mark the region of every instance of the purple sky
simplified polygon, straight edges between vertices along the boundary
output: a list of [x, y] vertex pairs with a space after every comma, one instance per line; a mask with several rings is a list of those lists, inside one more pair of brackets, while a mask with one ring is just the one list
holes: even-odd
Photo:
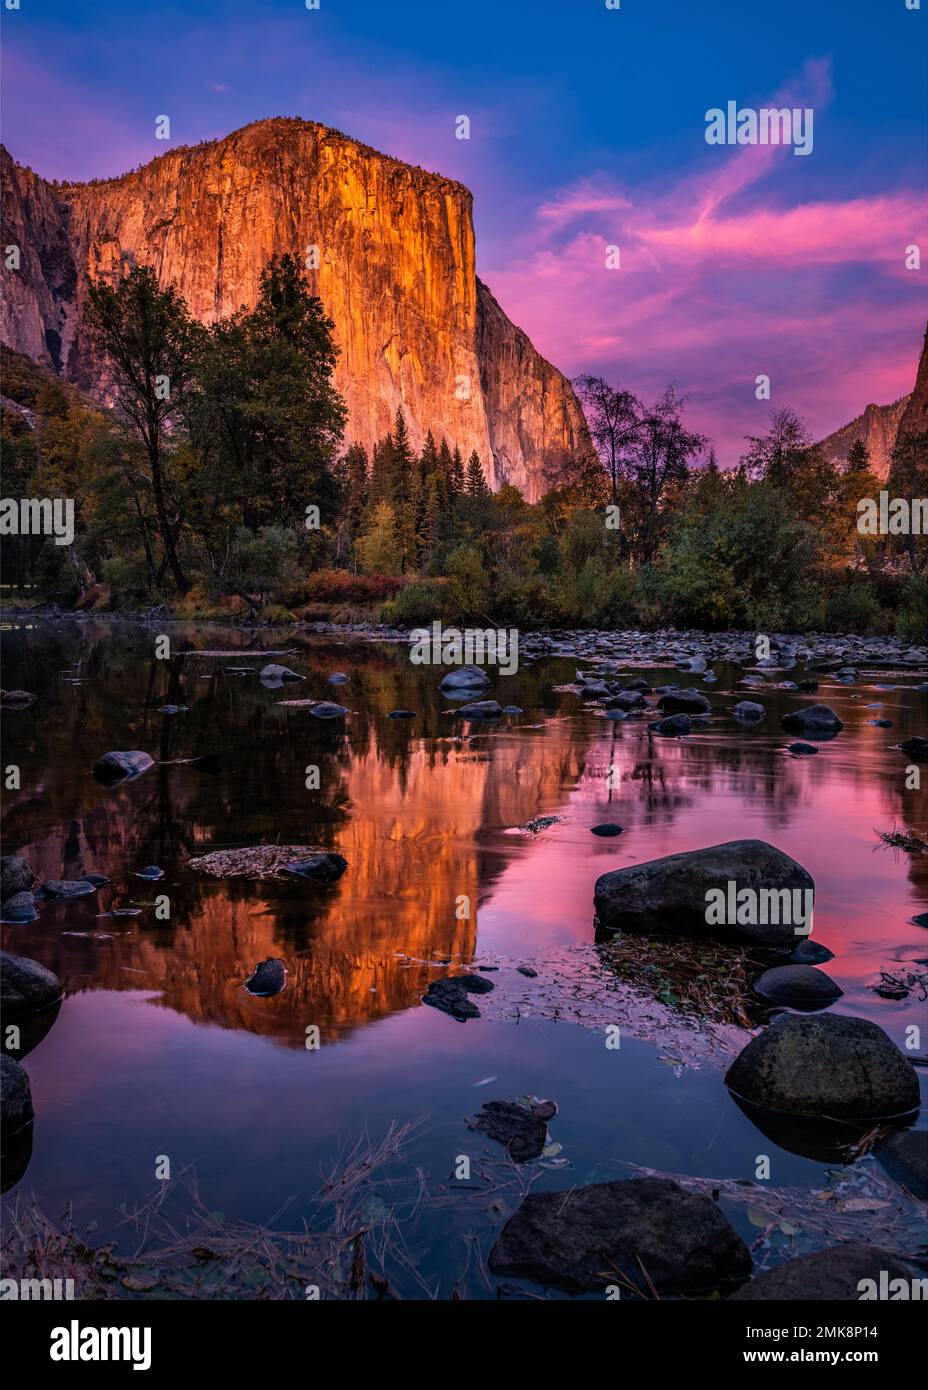
[[[912, 12], [899, 0], [779, 0], [775, 9], [727, 0], [624, 0], [617, 11], [598, 0], [478, 0], [438, 7], [423, 0], [322, 0], [318, 12], [295, 0], [170, 0], [138, 10], [114, 0], [78, 7], [66, 0], [27, 1], [20, 11], [5, 12], [3, 139], [15, 157], [51, 178], [114, 175], [165, 151], [154, 137], [154, 117], [169, 113], [177, 144], [214, 138], [264, 115], [298, 115], [328, 123], [393, 155], [460, 179], [474, 191], [479, 273], [540, 350], [569, 375], [591, 370], [652, 398], [670, 381], [688, 398], [689, 423], [713, 437], [722, 464], [736, 461], [746, 433], [763, 429], [772, 408], [792, 404], [818, 436], [911, 390], [927, 313], [928, 225], [926, 218], [926, 7]], [[715, 147], [705, 143], [705, 111], [731, 100], [743, 107], [808, 106], [814, 111], [814, 149], [804, 158], [785, 146]], [[463, 112], [471, 118], [471, 140], [454, 139], [454, 119]], [[905, 269], [906, 246], [920, 244], [925, 269]], [[771, 402], [755, 400], [755, 376], [771, 376]], [[620, 246], [621, 270], [604, 268], [608, 245]]]

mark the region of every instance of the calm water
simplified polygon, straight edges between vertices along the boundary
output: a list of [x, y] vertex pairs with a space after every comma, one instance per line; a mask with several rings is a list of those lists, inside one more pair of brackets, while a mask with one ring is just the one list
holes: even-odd
[[[434, 670], [412, 667], [403, 646], [300, 638], [300, 655], [281, 659], [307, 674], [306, 682], [276, 691], [222, 669], [239, 662], [191, 655], [153, 660], [153, 632], [92, 621], [10, 629], [3, 634], [4, 685], [37, 692], [35, 705], [7, 715], [4, 762], [21, 766], [22, 791], [5, 796], [4, 853], [23, 853], [46, 879], [100, 872], [113, 880], [95, 896], [47, 905], [34, 925], [3, 928], [3, 946], [53, 968], [67, 993], [54, 1023], [25, 1059], [36, 1109], [32, 1158], [18, 1188], [57, 1213], [69, 1202], [100, 1239], [121, 1239], [116, 1208], [141, 1201], [154, 1190], [156, 1155], [195, 1169], [205, 1204], [232, 1219], [266, 1222], [291, 1198], [282, 1226], [297, 1227], [311, 1210], [321, 1170], [366, 1132], [375, 1140], [394, 1122], [423, 1121], [385, 1175], [400, 1184], [421, 1168], [431, 1196], [402, 1224], [409, 1260], [432, 1291], [492, 1297], [496, 1281], [477, 1275], [474, 1247], [485, 1257], [519, 1190], [455, 1192], [455, 1158], [501, 1152], [464, 1123], [487, 1100], [533, 1094], [559, 1102], [550, 1138], [563, 1146], [555, 1166], [535, 1168], [542, 1188], [628, 1175], [627, 1163], [718, 1179], [752, 1177], [757, 1153], [771, 1153], [776, 1185], [822, 1187], [828, 1165], [779, 1148], [742, 1114], [721, 1083], [726, 1058], [686, 1050], [657, 1017], [607, 1051], [602, 1028], [541, 1016], [515, 964], [580, 980], [595, 961], [591, 902], [595, 877], [610, 868], [740, 837], [764, 838], [801, 861], [816, 879], [815, 936], [836, 953], [826, 969], [845, 992], [838, 1010], [874, 1019], [902, 1046], [907, 1024], [926, 1017], [917, 995], [891, 1002], [868, 989], [880, 974], [928, 957], [928, 933], [909, 919], [928, 908], [928, 858], [880, 849], [874, 829], [928, 829], [928, 793], [905, 790], [905, 757], [889, 746], [926, 728], [926, 699], [906, 676], [872, 672], [848, 689], [823, 676], [817, 698], [839, 711], [846, 730], [811, 759], [788, 758], [778, 717], [803, 697], [765, 690], [766, 723], [743, 729], [730, 717], [742, 671], [718, 666], [712, 727], [683, 741], [650, 739], [643, 722], [609, 723], [556, 686], [572, 681], [576, 662], [550, 659], [501, 681], [491, 693], [525, 711], [460, 742]], [[338, 848], [350, 867], [335, 887], [201, 879], [185, 867], [188, 856], [210, 849], [275, 841]], [[477, 1000], [487, 1016], [463, 1025], [418, 1001], [447, 963], [499, 964], [494, 994]], [[89, 772], [106, 749], [145, 749], [162, 763], [128, 786], [105, 790]], [[267, 955], [287, 961], [288, 987], [272, 1000], [250, 997], [241, 983]], [[225, 650], [246, 640], [226, 629], [172, 629], [174, 645]], [[151, 902], [159, 891], [171, 895], [171, 921], [99, 916], [115, 906]], [[322, 722], [280, 700], [331, 697], [351, 708], [345, 721]], [[218, 776], [164, 762], [218, 751]], [[516, 832], [529, 817], [565, 817], [534, 837]], [[667, 668], [636, 668], [654, 684], [691, 679]], [[619, 839], [597, 839], [588, 828], [607, 819], [625, 827]], [[157, 887], [131, 876], [152, 862], [166, 871]], [[305, 1029], [315, 1023], [323, 1034], [320, 1052], [304, 1048]], [[290, 647], [294, 636], [262, 633], [257, 646]], [[464, 893], [475, 906], [470, 920], [457, 920], [454, 902]], [[415, 721], [390, 721], [386, 712], [400, 706], [417, 710]], [[305, 768], [321, 767], [321, 790], [306, 790]], [[164, 702], [189, 705], [187, 714], [159, 715]], [[611, 762], [620, 772], [611, 793], [602, 774]], [[412, 1276], [394, 1270], [397, 1285], [415, 1293]], [[349, 674], [349, 685], [326, 685], [333, 670]], [[891, 731], [866, 724], [878, 715], [895, 721]], [[729, 1211], [751, 1241], [744, 1210]]]

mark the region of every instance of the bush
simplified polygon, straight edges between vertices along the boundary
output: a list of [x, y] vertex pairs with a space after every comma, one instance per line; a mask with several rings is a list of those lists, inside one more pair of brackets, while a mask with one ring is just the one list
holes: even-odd
[[403, 587], [404, 581], [401, 576], [382, 574], [356, 575], [346, 570], [322, 569], [309, 575], [303, 587], [307, 603], [342, 603], [355, 604], [380, 603], [396, 594]]
[[825, 623], [826, 630], [838, 632], [871, 633], [882, 633], [888, 630], [888, 620], [868, 579], [861, 577], [842, 585], [831, 594], [827, 601]]
[[434, 621], [447, 621], [454, 618], [453, 605], [449, 591], [448, 581], [444, 579], [419, 579], [410, 583], [391, 600], [383, 604], [379, 613], [379, 621], [392, 626], [403, 627], [413, 627], [427, 625]]

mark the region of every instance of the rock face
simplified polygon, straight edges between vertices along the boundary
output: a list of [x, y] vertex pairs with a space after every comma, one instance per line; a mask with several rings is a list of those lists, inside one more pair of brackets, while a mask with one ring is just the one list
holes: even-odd
[[124, 265], [151, 263], [163, 284], [175, 283], [194, 315], [206, 323], [255, 302], [261, 270], [272, 255], [291, 251], [305, 261], [309, 247], [318, 247], [318, 268], [308, 270], [310, 282], [333, 320], [341, 353], [335, 379], [350, 412], [347, 437], [370, 446], [390, 428], [397, 407], [403, 405], [415, 448], [429, 428], [461, 447], [465, 457], [475, 448], [491, 484], [515, 483], [534, 501], [544, 489], [544, 479], [586, 436], [582, 410], [568, 381], [538, 354], [476, 276], [471, 193], [459, 183], [404, 164], [319, 124], [292, 118], [257, 121], [215, 142], [170, 150], [136, 172], [90, 184], [52, 185], [3, 154], [4, 243], [21, 246], [21, 271], [3, 271], [2, 340], [88, 389], [98, 390], [101, 372], [89, 349], [83, 323], [87, 277], [113, 279]]
[[893, 449], [900, 431], [900, 425], [912, 397], [904, 396], [898, 400], [884, 407], [869, 403], [861, 415], [823, 440], [821, 446], [827, 458], [833, 463], [842, 465], [846, 463], [850, 448], [858, 440], [862, 440], [870, 452], [870, 467], [880, 481], [885, 481], [889, 474]]
[[600, 925], [608, 931], [631, 930], [656, 934], [693, 933], [705, 935], [730, 935], [762, 945], [796, 944], [795, 923], [774, 921], [739, 924], [733, 922], [721, 927], [707, 922], [707, 891], [725, 890], [732, 881], [741, 889], [806, 892], [815, 888], [811, 876], [796, 861], [762, 840], [742, 840], [669, 856], [603, 874], [595, 883], [594, 906]]
[[599, 1291], [623, 1278], [646, 1292], [649, 1278], [658, 1291], [695, 1292], [747, 1277], [751, 1269], [750, 1253], [717, 1205], [706, 1196], [690, 1194], [668, 1179], [647, 1178], [597, 1184], [572, 1191], [530, 1194], [506, 1224], [489, 1257], [489, 1267], [497, 1274], [521, 1277], [571, 1293]]
[[862, 1280], [873, 1280], [879, 1291], [882, 1274], [884, 1281], [902, 1277], [908, 1284], [912, 1277], [911, 1272], [894, 1253], [857, 1242], [850, 1242], [793, 1260], [775, 1269], [760, 1274], [730, 1296], [731, 1301], [859, 1301], [863, 1295], [859, 1286]]
[[766, 1029], [744, 1048], [726, 1074], [726, 1084], [740, 1097], [755, 1104], [786, 1113], [840, 1120], [865, 1120], [905, 1114], [919, 1107], [919, 1089], [916, 1071], [883, 1030], [871, 1022], [834, 1014], [810, 1017], [786, 1016]]

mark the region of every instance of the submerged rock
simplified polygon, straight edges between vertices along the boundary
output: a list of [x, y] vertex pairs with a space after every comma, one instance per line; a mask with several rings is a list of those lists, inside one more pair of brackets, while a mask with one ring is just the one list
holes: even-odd
[[801, 742], [797, 742], [788, 746], [787, 751], [793, 755], [798, 757], [805, 756], [812, 756], [818, 753], [819, 749], [811, 745]]
[[881, 1276], [885, 1279], [903, 1278], [909, 1287], [912, 1274], [894, 1253], [858, 1242], [848, 1242], [835, 1247], [791, 1260], [775, 1269], [761, 1273], [728, 1297], [730, 1301], [808, 1301], [814, 1303], [836, 1301], [859, 1301], [862, 1295], [861, 1284], [865, 1279], [875, 1281], [875, 1287], [879, 1291]]
[[394, 719], [406, 719], [415, 717], [415, 712], [410, 710], [402, 709], [397, 709], [389, 712], [387, 717]]
[[28, 1013], [48, 1006], [58, 1001], [62, 995], [61, 986], [57, 976], [36, 961], [3, 951], [0, 955], [0, 1004], [2, 1011], [11, 1016]]
[[434, 981], [429, 986], [426, 994], [422, 996], [422, 1002], [448, 1014], [459, 1022], [481, 1017], [479, 1009], [468, 997], [468, 993], [486, 993], [494, 989], [492, 983], [474, 975], [448, 977]]
[[622, 1279], [647, 1294], [649, 1281], [658, 1292], [679, 1293], [706, 1291], [744, 1278], [752, 1271], [749, 1251], [715, 1202], [703, 1195], [691, 1194], [669, 1179], [647, 1178], [601, 1183], [573, 1190], [529, 1194], [505, 1226], [489, 1255], [489, 1267], [495, 1274], [519, 1277], [575, 1294], [602, 1290]]
[[349, 712], [347, 708], [337, 703], [321, 701], [314, 704], [310, 707], [309, 712], [313, 717], [324, 719], [329, 719], [342, 717]]
[[97, 761], [92, 770], [93, 774], [100, 782], [108, 784], [132, 780], [140, 776], [154, 765], [154, 760], [145, 752], [140, 750], [108, 751]]
[[770, 968], [758, 978], [753, 987], [758, 995], [773, 1002], [801, 1009], [817, 1009], [825, 1007], [841, 996], [843, 991], [828, 975], [805, 962]]
[[592, 834], [603, 837], [614, 837], [623, 833], [623, 828], [615, 823], [608, 822], [592, 826], [590, 829]]
[[331, 883], [340, 878], [347, 868], [347, 860], [340, 854], [333, 852], [321, 852], [304, 859], [283, 865], [280, 872], [323, 883]]
[[928, 739], [920, 736], [913, 736], [899, 745], [900, 750], [906, 752], [915, 762], [928, 762]]
[[34, 1116], [29, 1079], [24, 1067], [4, 1051], [0, 1056], [0, 1107], [4, 1145], [33, 1120]]
[[679, 853], [606, 873], [595, 882], [594, 907], [601, 927], [611, 931], [631, 930], [655, 934], [688, 933], [729, 936], [763, 945], [795, 944], [794, 924], [774, 921], [718, 926], [707, 923], [707, 892], [726, 888], [733, 881], [739, 890], [752, 888], [756, 893], [814, 889], [814, 880], [797, 862], [771, 845], [759, 840], [739, 840], [699, 850]]
[[165, 715], [175, 715], [184, 712], [188, 712], [189, 707], [183, 705], [167, 704], [158, 708], [158, 712]]
[[842, 720], [826, 705], [812, 705], [791, 712], [781, 718], [781, 726], [787, 731], [803, 734], [809, 737], [830, 737], [841, 731], [844, 726]]
[[487, 687], [491, 684], [490, 679], [483, 670], [474, 665], [465, 665], [448, 672], [440, 681], [440, 690], [447, 692], [465, 692]]
[[470, 1125], [472, 1129], [479, 1131], [505, 1146], [509, 1155], [515, 1162], [522, 1163], [540, 1157], [547, 1142], [547, 1121], [527, 1108], [511, 1101], [492, 1101], [485, 1104]]
[[35, 882], [36, 877], [29, 863], [23, 858], [16, 856], [5, 856], [0, 861], [0, 899], [5, 900], [20, 892], [30, 890]]
[[250, 994], [266, 997], [271, 997], [281, 992], [285, 988], [287, 973], [285, 962], [279, 958], [268, 957], [257, 966], [250, 977], [244, 983], [244, 987]]
[[262, 682], [269, 686], [278, 686], [286, 682], [296, 682], [304, 680], [305, 676], [294, 671], [290, 668], [276, 663], [269, 663], [260, 670], [259, 677]]
[[154, 881], [160, 880], [164, 875], [164, 870], [156, 865], [147, 865], [141, 870], [136, 872], [134, 876], [147, 880]]
[[899, 1116], [919, 1107], [919, 1088], [915, 1069], [881, 1028], [865, 1020], [830, 1013], [811, 1017], [785, 1015], [748, 1043], [730, 1067], [725, 1078], [727, 1086], [740, 1097], [775, 1111], [836, 1120], [860, 1120]]
[[349, 679], [347, 674], [340, 672], [335, 672], [327, 677], [327, 683], [338, 685], [348, 683]]
[[923, 1200], [928, 1200], [928, 1131], [909, 1128], [898, 1131], [881, 1141], [875, 1149], [876, 1157], [891, 1176]]

